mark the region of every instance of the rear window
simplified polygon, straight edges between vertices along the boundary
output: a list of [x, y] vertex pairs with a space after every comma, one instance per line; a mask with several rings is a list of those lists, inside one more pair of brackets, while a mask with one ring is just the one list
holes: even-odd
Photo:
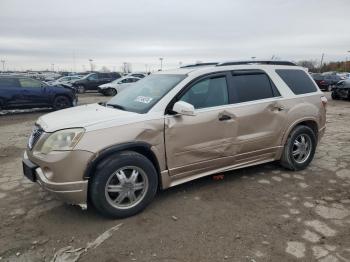
[[277, 89], [270, 80], [266, 74], [260, 73], [255, 74], [251, 74], [233, 75], [232, 78], [232, 86], [230, 89], [231, 102], [236, 103], [252, 101], [263, 99], [271, 98], [276, 96], [280, 96], [280, 95]]
[[0, 78], [0, 88], [4, 88], [17, 87], [18, 85], [18, 83], [17, 79], [11, 78]]
[[317, 88], [307, 74], [303, 70], [289, 69], [279, 69], [275, 72], [279, 75], [292, 91], [296, 95], [309, 93], [317, 91]]

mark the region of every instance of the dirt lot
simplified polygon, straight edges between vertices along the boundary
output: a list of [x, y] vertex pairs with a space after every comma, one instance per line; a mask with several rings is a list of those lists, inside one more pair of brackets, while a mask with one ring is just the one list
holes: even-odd
[[[36, 119], [47, 111], [5, 114], [0, 117], [0, 261], [75, 261], [79, 256], [81, 261], [259, 261], [350, 261], [350, 101], [330, 101], [328, 109], [328, 123], [326, 135], [319, 146], [314, 160], [307, 170], [300, 172], [290, 172], [283, 169], [276, 164], [267, 164], [226, 173], [224, 179], [217, 181], [207, 177], [159, 193], [151, 205], [142, 213], [131, 218], [120, 220], [109, 220], [100, 216], [93, 210], [82, 211], [79, 207], [66, 205], [57, 200], [23, 177], [21, 169], [21, 158], [28, 136]], [[88, 94], [80, 97], [80, 103], [88, 103], [107, 99], [96, 94]]]

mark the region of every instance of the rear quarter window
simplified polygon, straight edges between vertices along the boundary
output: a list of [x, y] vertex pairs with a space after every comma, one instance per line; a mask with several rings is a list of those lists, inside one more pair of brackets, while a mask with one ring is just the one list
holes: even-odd
[[13, 78], [0, 78], [0, 88], [5, 88], [18, 87], [19, 85], [18, 80]]
[[276, 72], [282, 79], [292, 91], [295, 95], [310, 93], [318, 91], [315, 85], [305, 71], [301, 70], [293, 69], [277, 69]]

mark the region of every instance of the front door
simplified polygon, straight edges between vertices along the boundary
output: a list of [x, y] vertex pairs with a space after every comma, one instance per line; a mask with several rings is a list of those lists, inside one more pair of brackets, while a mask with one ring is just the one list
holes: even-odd
[[200, 79], [187, 88], [179, 100], [192, 104], [195, 108], [195, 116], [175, 115], [167, 115], [165, 118], [165, 138], [167, 161], [170, 175], [175, 175], [184, 176], [193, 175], [217, 168], [233, 164], [234, 146], [234, 141], [237, 128], [234, 116], [230, 111], [227, 78], [226, 73], [208, 76]]

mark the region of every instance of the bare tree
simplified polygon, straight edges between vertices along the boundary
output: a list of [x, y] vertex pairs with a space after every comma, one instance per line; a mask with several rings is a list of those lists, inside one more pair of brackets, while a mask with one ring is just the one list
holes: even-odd
[[308, 68], [309, 71], [315, 72], [317, 67], [317, 62], [313, 60], [303, 60], [301, 61], [300, 61], [297, 63], [298, 65], [303, 67]]

